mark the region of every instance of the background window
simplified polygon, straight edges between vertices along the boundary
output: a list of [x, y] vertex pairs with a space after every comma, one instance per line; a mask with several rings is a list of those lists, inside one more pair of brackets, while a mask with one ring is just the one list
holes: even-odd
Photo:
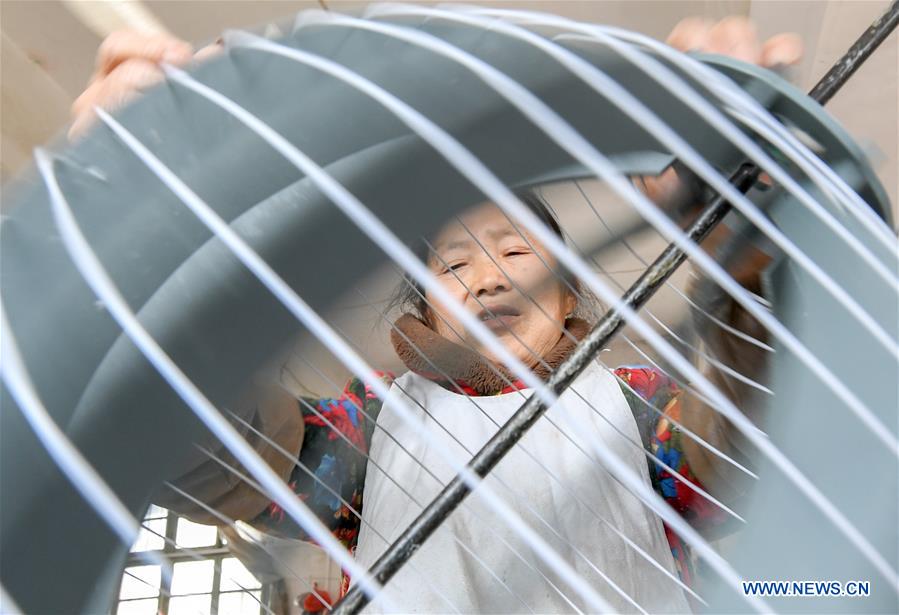
[[[215, 527], [194, 523], [160, 507], [150, 506], [137, 539], [132, 547], [121, 578], [114, 615], [260, 615], [268, 612], [271, 588], [263, 584], [232, 555]], [[160, 566], [146, 564], [146, 554], [153, 551], [164, 554], [173, 564], [173, 573], [170, 582], [162, 578]]]

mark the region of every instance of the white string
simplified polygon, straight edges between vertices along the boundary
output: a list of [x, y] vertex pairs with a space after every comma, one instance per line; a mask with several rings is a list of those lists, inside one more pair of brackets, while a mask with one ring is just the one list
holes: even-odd
[[[677, 52], [666, 45], [639, 34], [608, 26], [596, 26], [596, 32], [606, 32], [619, 39], [632, 42], [651, 49], [706, 84], [720, 97], [739, 109], [763, 120], [784, 140], [777, 145], [801, 169], [808, 169], [801, 159], [808, 161], [814, 169], [823, 175], [824, 182], [810, 170], [805, 172], [824, 193], [834, 199], [842, 197], [842, 203], [834, 201], [836, 205], [843, 205], [893, 254], [897, 249], [895, 232], [879, 217], [872, 210], [850, 186], [803, 144], [786, 130], [758, 103], [721, 74], [689, 56]], [[681, 83], [682, 78], [669, 71], [671, 78], [661, 72], [655, 73], [657, 63], [650, 57], [631, 48], [634, 53], [629, 59], [636, 64], [633, 58], [638, 59], [642, 69], [679, 98], [681, 94], [667, 84]], [[702, 99], [696, 99], [689, 103], [702, 106]], [[754, 145], [750, 140], [749, 150], [756, 151]], [[776, 171], [781, 168], [774, 162], [772, 168]], [[789, 182], [783, 182], [784, 177], [777, 180], [788, 186]], [[762, 156], [754, 160], [769, 160]], [[688, 87], [682, 92], [687, 95]], [[788, 175], [784, 175], [789, 180], [793, 179]]]
[[[674, 242], [780, 340], [830, 388], [895, 455], [899, 457], [899, 444], [880, 419], [778, 320], [758, 307], [749, 297], [745, 290], [693, 242], [647, 198], [622, 178], [613, 165], [562, 118], [532, 93], [493, 67], [436, 37], [407, 28], [337, 16], [327, 13], [320, 18], [322, 22], [370, 30], [420, 46], [455, 60], [469, 69], [522, 112], [562, 147], [608, 184], [617, 194], [631, 202], [639, 212], [669, 240]], [[899, 358], [899, 346], [853, 299], [765, 218], [763, 214], [694, 151], [681, 148], [685, 143], [637, 100], [631, 96], [627, 104], [620, 108], [628, 114], [638, 109], [638, 116], [648, 128], [661, 131], [657, 136], [673, 139], [669, 146], [678, 145], [678, 150], [717, 189], [736, 205], [744, 204], [743, 213], [762, 228], [787, 242], [780, 247], [791, 251], [794, 258], [806, 264], [810, 273], [844, 304], [890, 353]], [[511, 36], [524, 37], [563, 63], [598, 92], [613, 102], [618, 95], [630, 96], [616, 83], [600, 73], [597, 69], [563, 48], [516, 26], [472, 14], [401, 5], [377, 5], [368, 11], [375, 14], [432, 16], [501, 31]]]
[[[204, 424], [272, 495], [276, 502], [344, 567], [356, 575], [364, 591], [374, 599], [379, 587], [306, 506], [290, 490], [171, 359], [141, 324], [108, 275], [79, 228], [72, 211], [58, 183], [50, 156], [39, 148], [35, 153], [39, 170], [49, 191], [52, 210], [63, 242], [73, 261], [89, 285], [127, 335]], [[104, 111], [98, 110], [99, 117], [112, 120]]]
[[[773, 391], [763, 385], [731, 368], [725, 364], [688, 343], [679, 336], [647, 307], [643, 310], [654, 321], [671, 337], [683, 346], [699, 354], [720, 370], [726, 372], [736, 379], [750, 386], [773, 396]], [[741, 333], [741, 339], [763, 348], [771, 348], [763, 343], [722, 322], [724, 331]], [[588, 259], [598, 267], [601, 273], [604, 271], [595, 258], [588, 255], [568, 233], [566, 238], [583, 258]], [[667, 286], [675, 291], [691, 305], [696, 307], [699, 311], [709, 318], [719, 322], [710, 314], [698, 306], [683, 293], [672, 283], [666, 282]], [[705, 400], [689, 386], [661, 370], [674, 380], [679, 382], [680, 386], [711, 406], [711, 404]], [[624, 244], [632, 254], [642, 262], [647, 264], [625, 239]], [[624, 291], [624, 287], [611, 276], [608, 276], [618, 288]], [[606, 228], [612, 231], [594, 208], [597, 216]], [[723, 458], [740, 468], [744, 468], [728, 457]], [[626, 335], [621, 335], [622, 339], [634, 346]], [[586, 196], [578, 185], [582, 195]], [[713, 452], [718, 450], [712, 447]], [[750, 475], [757, 478], [754, 474]]]
[[[624, 433], [597, 408], [577, 391], [574, 384], [567, 387], [594, 413], [607, 423], [617, 434], [647, 457], [651, 463], [661, 466], [689, 488], [720, 509], [740, 522], [745, 523], [745, 519], [700, 487], [684, 477], [671, 466], [657, 458], [640, 444], [634, 441]], [[563, 335], [567, 334], [573, 341], [578, 342], [563, 326], [556, 323], [528, 293], [521, 289], [493, 258], [483, 245], [465, 225], [460, 221], [463, 227], [515, 289], [541, 310], [546, 318], [551, 320]], [[454, 277], [457, 281], [483, 310], [490, 311], [458, 275], [454, 270], [450, 269], [434, 248], [428, 243], [429, 248]], [[504, 329], [540, 363], [545, 367], [550, 367], [538, 354], [529, 347], [525, 343], [507, 324], [500, 321]], [[554, 427], [581, 452], [592, 462], [597, 463], [571, 437], [566, 431], [561, 429], [548, 415], [541, 417]], [[544, 260], [544, 264], [551, 273], [558, 275]], [[421, 355], [425, 355], [413, 344], [413, 348]], [[485, 413], [489, 420], [494, 419]], [[610, 371], [607, 366], [603, 365], [606, 370]], [[549, 471], [538, 462], [544, 470]], [[474, 350], [467, 343], [469, 349]]]
[[[469, 508], [469, 512], [481, 523], [514, 555], [526, 566], [546, 580], [560, 596], [570, 604], [570, 600], [538, 569], [532, 565], [504, 539], [493, 531], [488, 521]], [[518, 594], [514, 593], [473, 549], [469, 547], [453, 532], [448, 532], [456, 544], [472, 556], [487, 572], [490, 576], [496, 580], [529, 611], [533, 612]], [[425, 506], [419, 499], [412, 496], [402, 485], [386, 472], [367, 454], [361, 453], [364, 457], [392, 482], [404, 495], [420, 509], [424, 510]], [[363, 521], [361, 514], [356, 513], [361, 522], [371, 529], [387, 546], [391, 543], [368, 521]], [[407, 449], [400, 447], [406, 455], [422, 468], [427, 470], [424, 464], [410, 453]], [[434, 586], [425, 579], [426, 583], [444, 600], [452, 605], [448, 599]], [[398, 390], [409, 397], [421, 408], [426, 412], [423, 406], [403, 389], [397, 385]], [[446, 483], [435, 478], [435, 482], [442, 488]], [[414, 570], [418, 570], [413, 560], [408, 563]], [[332, 429], [339, 432], [329, 421], [328, 426]], [[232, 468], [223, 462], [219, 462], [231, 470]], [[468, 506], [463, 501], [462, 506]], [[457, 607], [453, 606], [458, 613]], [[240, 476], [238, 472], [233, 472]]]
[[[198, 217], [314, 335], [328, 347], [383, 400], [388, 397], [388, 390], [367, 363], [309, 307], [263, 259], [238, 236], [224, 220], [130, 133], [102, 109], [96, 109], [98, 116]], [[255, 131], [298, 167], [339, 206], [354, 211], [353, 221], [366, 231], [379, 228], [394, 239], [394, 243], [421, 269], [427, 270], [356, 198], [319, 166], [253, 115], [226, 97], [194, 80], [186, 73], [169, 65], [163, 68], [172, 80], [200, 94], [226, 110]], [[602, 597], [578, 576], [571, 566], [498, 497], [481, 483], [481, 479], [469, 469], [438, 440], [429, 437], [430, 442], [448, 461], [472, 489], [511, 526], [560, 577], [568, 580], [572, 588], [587, 601], [594, 610], [606, 612], [612, 609]], [[396, 406], [398, 416], [420, 431], [420, 423], [403, 403]], [[362, 571], [341, 547], [341, 559], [353, 562], [352, 572]], [[368, 573], [357, 575], [363, 588], [370, 583]], [[227, 422], [223, 421], [248, 451], [252, 450]], [[466, 312], [466, 316], [490, 334], [483, 325]], [[315, 529], [327, 532], [318, 520]], [[282, 482], [277, 481], [280, 488], [290, 492]], [[303, 511], [308, 515], [312, 514], [303, 505]], [[327, 534], [328, 540], [336, 542], [331, 535]], [[441, 294], [448, 294], [440, 287]]]
[[[676, 384], [696, 398], [710, 407], [715, 408], [714, 402], [705, 396], [694, 387], [690, 386], [683, 377], [676, 376], [676, 371], [672, 370], [670, 377], [674, 380]], [[622, 338], [628, 345], [633, 350], [645, 361], [660, 372], [669, 373], [656, 361], [628, 337], [622, 335]], [[758, 476], [744, 467], [740, 469], [757, 480]], [[710, 451], [714, 453], [716, 449], [712, 448]]]
[[[722, 393], [610, 290], [600, 278], [515, 197], [513, 193], [466, 148], [422, 114], [365, 78], [329, 60], [243, 33], [232, 32], [225, 35], [226, 44], [243, 46], [289, 58], [332, 74], [380, 102], [429, 143], [502, 209], [514, 216], [571, 271], [609, 304], [671, 363], [720, 404], [720, 409], [754, 444], [786, 474], [891, 583], [898, 578], [887, 561], [848, 520]], [[633, 203], [648, 220], [696, 261], [734, 297], [746, 301], [747, 309], [761, 321], [769, 323], [781, 338], [789, 338], [797, 347], [793, 350], [824, 374], [822, 381], [858, 407], [862, 416], [880, 428], [872, 431], [889, 445], [893, 453], [899, 455], [899, 446], [878, 420], [831, 372], [780, 323], [747, 297], [741, 287], [662, 213], [617, 172], [613, 164], [533, 94], [492, 67], [457, 48], [422, 32], [325, 14], [313, 11], [306, 22], [346, 25], [383, 31], [450, 57], [466, 65], [577, 158], [609, 183], [619, 194]], [[396, 236], [354, 197], [336, 203], [354, 223], [396, 260], [459, 319], [471, 333], [545, 401], [553, 404], [555, 396], [472, 315], [460, 306]], [[295, 164], [306, 157], [264, 123], [238, 107], [246, 117], [239, 117]], [[711, 566], [733, 581], [737, 573], [675, 514], [672, 523], [682, 524], [697, 542], [697, 552], [707, 552]], [[186, 85], [189, 77], [176, 69], [170, 69]], [[203, 86], [190, 79], [193, 90]], [[442, 13], [423, 9], [428, 16]], [[899, 592], [899, 580], [893, 584]]]
[[[524, 20], [530, 24], [550, 25], [586, 33], [590, 38], [562, 34], [555, 39], [585, 40], [606, 45], [631, 62], [677, 97], [696, 110], [726, 138], [782, 185], [858, 254], [895, 290], [899, 292], [899, 281], [895, 275], [801, 186], [756, 144], [740, 131], [713, 106], [702, 98], [674, 72], [641, 51], [614, 38], [610, 34], [622, 39], [636, 41], [653, 49], [691, 74], [725, 100], [765, 120], [776, 133], [789, 142], [772, 141], [785, 151], [798, 151], [815, 158], [807, 148], [780, 126], [767, 110], [722, 75], [697, 61], [647, 37], [616, 28], [577, 23], [560, 17], [525, 11], [474, 8], [457, 5], [447, 5], [448, 10], [467, 13]], [[821, 178], [810, 165], [799, 159], [792, 158], [818, 186], [822, 180], [830, 181], [829, 177]], [[832, 190], [822, 187], [825, 194], [853, 192], [840, 177], [839, 181], [845, 190], [834, 186]], [[853, 211], [870, 210], [855, 194], [856, 203], [848, 207]], [[896, 251], [896, 240], [894, 236], [884, 245], [892, 251]], [[767, 222], [763, 215], [753, 217], [744, 211], [753, 222]], [[742, 211], [742, 204], [727, 195], [729, 200]], [[773, 225], [766, 225], [767, 229], [759, 225], [767, 234], [769, 229], [779, 233]], [[882, 222], [876, 235], [883, 241]], [[780, 233], [777, 240], [790, 241]], [[703, 173], [698, 173], [713, 185]], [[380, 6], [372, 9], [380, 13]]]
[[[746, 197], [709, 164], [700, 154], [637, 98], [594, 66], [557, 44], [520, 27], [504, 22], [479, 17], [480, 11], [449, 13], [454, 17], [438, 16], [498, 31], [511, 37], [523, 40], [540, 49], [562, 64], [624, 113], [638, 122], [739, 210], [815, 279], [829, 293], [855, 317], [887, 351], [899, 361], [899, 345], [867, 311], [781, 231]], [[879, 260], [803, 190], [802, 194], [811, 202], [810, 209], [819, 213], [830, 226], [837, 228], [836, 234], [845, 239], [874, 270], [885, 272], [885, 281], [899, 290], [899, 283]], [[388, 4], [385, 8], [377, 6], [369, 11], [373, 15], [395, 14]], [[401, 14], [409, 13], [401, 6], [398, 10]], [[419, 9], [412, 14], [423, 14]], [[425, 9], [429, 15], [435, 13]]]
[[[562, 489], [575, 500], [578, 504], [622, 539], [625, 543], [636, 551], [646, 561], [703, 604], [707, 605], [706, 601], [678, 578], [678, 577], [663, 566], [629, 537], [623, 533], [613, 524], [589, 506], [580, 497], [575, 490], [566, 485], [555, 473], [551, 471], [519, 441], [515, 445], [539, 466]], [[459, 394], [465, 395], [476, 408], [495, 424], [496, 422], [480, 405], [476, 403], [473, 397], [465, 393], [458, 384], [443, 371], [440, 366], [432, 362], [388, 317], [370, 301], [366, 303], [379, 314], [382, 319], [405, 339], [413, 348], [417, 352], [455, 388]], [[599, 411], [574, 389], [573, 386], [569, 388], [582, 399], [595, 413]], [[567, 438], [567, 432], [562, 431], [548, 416], [543, 416], [547, 420]], [[513, 384], [504, 375], [496, 369], [496, 374], [509, 385]], [[493, 477], [511, 493], [511, 488], [497, 476]], [[722, 508], [734, 515], [739, 521], [744, 521], [739, 515], [719, 504]], [[437, 315], [452, 331], [452, 327], [443, 316]], [[526, 401], [527, 397], [520, 388], [517, 393]], [[452, 437], [456, 438], [435, 419], [436, 423]], [[581, 555], [593, 568], [600, 572], [585, 556]], [[573, 441], [572, 442], [579, 450], [587, 454], [578, 444]], [[588, 459], [595, 464], [595, 460], [588, 455]], [[423, 405], [418, 403], [422, 410], [427, 412]], [[364, 295], [361, 290], [356, 289], [359, 293]], [[581, 553], [571, 545], [577, 553]], [[698, 490], [705, 494], [698, 486]], [[470, 345], [465, 346], [472, 350]], [[427, 302], [427, 298], [421, 297]], [[605, 471], [605, 467], [599, 466]], [[667, 464], [662, 464], [667, 468]], [[715, 499], [714, 503], [719, 503]], [[463, 447], [462, 443], [457, 441]], [[529, 505], [523, 502], [525, 506]]]
[[[582, 559], [611, 586], [613, 590], [641, 612], [647, 613], [642, 607], [595, 564], [575, 545], [567, 538], [560, 534], [527, 500], [516, 493], [511, 486], [494, 473], [493, 478], [508, 492], [517, 503], [525, 508], [553, 533], [559, 539], [578, 556]], [[433, 369], [442, 376], [488, 420], [498, 428], [502, 426], [475, 401], [474, 397], [468, 394], [438, 365], [432, 362], [422, 350], [398, 328], [391, 323], [391, 325]], [[522, 442], [518, 441], [514, 446], [529, 458], [542, 470], [567, 494], [571, 496], [586, 510], [603, 523], [610, 525], [604, 518], [576, 497], [573, 489], [561, 481], [559, 477], [545, 466]], [[460, 447], [472, 456], [477, 453], [467, 446], [439, 420], [430, 413], [423, 403], [412, 395], [396, 382], [394, 386], [417, 406], [449, 437]], [[548, 416], [544, 414], [541, 418], [547, 421], [580, 452], [584, 454], [589, 462], [599, 466], [599, 470], [606, 470], [594, 459]], [[591, 410], [606, 419], [595, 407], [577, 394]], [[610, 422], [613, 428], [630, 443], [635, 443]], [[726, 511], [731, 513], [738, 519], [743, 520], [724, 505], [719, 505]], [[682, 583], [676, 580], [677, 584], [692, 594], [694, 593]], [[524, 401], [528, 398], [522, 391], [517, 390]], [[666, 575], [675, 580], [674, 576], [669, 571]], [[497, 372], [508, 384], [508, 379]], [[377, 310], [386, 321], [386, 315]], [[627, 544], [632, 544], [632, 540], [626, 539]], [[651, 558], [648, 563], [656, 563]], [[644, 452], [641, 446], [635, 445]], [[638, 548], [638, 553], [643, 551]], [[697, 596], [700, 601], [705, 602]]]
[[[729, 457], [686, 427], [683, 423], [666, 414], [644, 399], [630, 384], [620, 377], [616, 375], [616, 379], [627, 388], [636, 398], [641, 404], [645, 405], [657, 414], [676, 426], [681, 433], [685, 434], [701, 446], [716, 456], [729, 463], [749, 477], [755, 480], [759, 480], [759, 475], [750, 470]], [[628, 342], [636, 352], [653, 367], [661, 373], [668, 373], [657, 364], [635, 344]], [[677, 382], [671, 375], [668, 376]]]
[[[302, 403], [356, 450], [367, 458], [368, 462], [376, 468], [411, 501], [423, 510], [425, 506], [372, 458], [360, 449], [344, 434], [306, 401], [299, 399]], [[381, 425], [373, 421], [375, 428], [380, 430], [393, 440], [394, 444], [419, 466], [442, 488], [446, 485], [430, 469], [414, 456], [387, 430]], [[563, 592], [559, 589], [538, 569], [534, 568], [523, 556], [502, 537], [497, 535], [501, 543], [526, 566], [546, 580], [552, 587], [568, 604], [572, 603]], [[305, 363], [333, 386], [337, 387], [333, 380], [324, 374], [312, 363], [300, 355]], [[480, 561], [479, 557], [459, 540], [455, 535], [451, 533], [458, 544]], [[352, 400], [348, 399], [357, 411], [372, 420], [359, 405]], [[521, 598], [509, 590], [511, 594], [524, 604]], [[288, 371], [297, 383], [297, 377], [288, 369]], [[477, 513], [469, 509], [474, 516], [478, 517]], [[484, 567], [493, 574], [484, 562]], [[461, 506], [468, 507], [464, 501]], [[531, 610], [529, 606], [525, 605], [526, 609]]]
[[[139, 523], [104, 480], [83, 456], [49, 414], [33, 385], [20, 353], [3, 305], [0, 300], [0, 343], [3, 360], [0, 366], [3, 380], [24, 417], [45, 449], [61, 471], [84, 499], [114, 532], [123, 543], [130, 548], [139, 533]], [[162, 555], [148, 553], [147, 558], [159, 566], [165, 578], [170, 578], [172, 570], [170, 561]]]
[[[230, 464], [210, 450], [206, 448], [198, 446], [197, 448], [220, 466], [233, 475], [264, 496], [268, 495], [262, 487], [255, 481]], [[425, 582], [456, 614], [462, 612], [441, 592], [427, 579], [423, 575], [419, 574], [419, 578]], [[390, 544], [370, 523], [365, 524], [374, 531], [375, 535], [386, 544]], [[413, 562], [409, 562], [412, 569], [417, 571], [418, 569]], [[381, 593], [378, 598], [385, 598], [387, 594]], [[342, 502], [346, 501], [338, 495], [338, 499]], [[295, 573], [293, 574], [297, 578], [301, 578]], [[294, 465], [301, 465], [295, 461]], [[351, 512], [356, 512], [352, 507]], [[456, 541], [462, 546], [461, 541]], [[361, 514], [359, 517], [361, 522]]]
[[11, 596], [1, 584], [0, 587], [0, 615], [22, 615], [23, 611], [12, 598]]
[[[301, 170], [365, 233], [442, 303], [496, 356], [550, 406], [557, 397], [491, 334], [486, 327], [455, 300], [392, 232], [356, 198], [277, 132], [228, 98], [196, 81], [178, 69], [164, 66], [171, 79], [201, 94], [239, 119]], [[427, 118], [376, 85], [344, 67], [324, 58], [272, 43], [245, 33], [229, 32], [224, 37], [227, 46], [239, 45], [287, 57], [329, 73], [365, 92], [386, 106], [418, 133], [424, 135], [430, 143], [486, 193], [494, 197], [498, 205], [508, 207], [518, 216], [526, 219], [529, 230], [541, 225], [514, 196], [477, 158]], [[690, 526], [659, 497], [656, 504], [663, 517], [734, 587], [738, 587], [740, 576]], [[632, 319], [639, 319], [581, 262], [581, 266], [573, 265], [578, 276], [586, 270], [588, 282], [601, 287], [626, 317]], [[583, 597], [600, 597], [573, 572], [564, 576]], [[553, 567], [570, 568], [566, 562], [552, 551], [542, 554]], [[493, 503], [511, 523], [520, 524], [520, 519], [499, 501]], [[471, 486], [474, 478], [467, 466], [459, 466], [459, 477]], [[413, 426], [416, 422], [403, 405], [398, 405], [400, 418]], [[744, 599], [760, 611], [765, 610], [759, 597], [742, 595]], [[542, 543], [525, 525], [520, 530], [529, 542]], [[431, 444], [451, 460], [438, 440]], [[626, 465], [617, 460], [616, 471], [627, 471]], [[482, 488], [478, 493], [495, 499], [492, 492]], [[639, 481], [639, 476], [625, 473], [627, 479]], [[551, 244], [558, 251], [558, 244]]]
[[[774, 348], [767, 344], [719, 319], [695, 302], [685, 293], [669, 280], [664, 283], [694, 309], [698, 311], [720, 328], [741, 339], [770, 353], [775, 353]], [[599, 222], [606, 228], [610, 235], [614, 234], [611, 228], [599, 212], [578, 181], [574, 179], [575, 186], [584, 199], [588, 207], [592, 211]], [[627, 239], [623, 238], [622, 243], [633, 256], [642, 264], [647, 267], [651, 264], [635, 250]], [[586, 257], [586, 251], [578, 249], [581, 254]], [[595, 263], [596, 259], [590, 259]]]
[[[578, 549], [574, 544], [560, 534], [524, 499], [519, 497], [507, 483], [494, 474], [494, 479], [510, 494], [515, 502], [523, 506], [554, 534], [578, 555], [610, 585], [612, 589], [641, 612], [645, 613], [644, 609], [637, 603]], [[501, 536], [494, 531], [489, 521], [471, 509], [464, 501], [460, 506], [465, 506], [471, 514], [529, 568], [535, 572], [549, 584], [573, 609], [578, 610], [571, 600], [541, 571], [533, 566], [525, 559]], [[476, 451], [471, 450], [453, 433], [434, 417], [428, 409], [397, 382], [393, 382], [393, 386], [416, 406], [450, 438], [469, 455], [473, 456]], [[571, 492], [564, 484], [528, 451], [520, 442], [516, 442], [516, 446], [533, 460], [550, 476], [556, 479], [556, 483], [564, 490]], [[495, 420], [475, 402], [472, 397], [464, 393], [458, 385], [450, 379], [453, 385], [489, 420], [499, 427]], [[401, 446], [399, 448], [417, 464], [433, 476], [422, 461], [411, 454], [409, 450]], [[435, 478], [440, 487], [445, 487], [446, 483]], [[438, 367], [431, 363], [442, 374], [446, 374]], [[342, 333], [338, 326], [334, 329]], [[413, 347], [421, 354], [413, 342]], [[357, 352], [362, 352], [355, 344]], [[391, 482], [398, 484], [392, 477]], [[588, 511], [593, 511], [585, 506]]]
[[748, 386], [773, 397], [774, 392], [769, 388], [737, 371], [714, 357], [690, 344], [679, 336], [668, 326], [646, 309], [648, 315], [673, 339], [685, 347], [695, 352], [717, 369]]
[[[340, 501], [353, 515], [359, 519], [360, 524], [367, 527], [386, 545], [390, 544], [386, 537], [369, 522], [364, 520], [360, 512], [356, 509], [335, 490], [305, 465], [273, 440], [240, 417], [232, 412], [232, 416], [263, 440], [276, 451], [289, 460]], [[464, 550], [475, 559], [478, 564], [513, 597], [517, 599], [527, 610], [533, 613], [532, 609], [516, 594], [507, 585], [476, 553], [475, 550], [465, 545], [457, 535], [451, 533], [454, 541]], [[458, 608], [445, 596], [440, 592], [426, 576], [422, 574], [414, 561], [409, 561], [408, 565], [417, 572], [426, 585], [446, 601], [455, 612], [460, 612]], [[402, 487], [396, 481], [390, 480], [421, 509], [425, 507], [415, 499]], [[339, 429], [329, 422], [323, 419], [333, 431], [340, 433]], [[372, 461], [369, 455], [360, 451], [360, 454], [377, 467], [376, 463]]]

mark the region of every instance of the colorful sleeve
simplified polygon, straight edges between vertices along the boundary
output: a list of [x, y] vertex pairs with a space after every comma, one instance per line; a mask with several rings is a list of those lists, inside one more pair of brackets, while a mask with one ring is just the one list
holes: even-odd
[[[679, 426], [681, 419], [681, 390], [676, 383], [658, 369], [645, 366], [625, 366], [614, 370], [622, 384], [622, 389], [634, 414], [644, 444], [658, 462], [649, 464], [650, 474], [654, 489], [664, 498], [667, 503], [697, 529], [702, 530], [722, 523], [725, 519], [724, 513], [669, 470], [673, 470], [685, 479], [704, 490], [699, 480], [692, 473], [684, 453], [681, 430]], [[689, 550], [679, 537], [665, 524], [665, 530], [680, 577], [688, 585], [692, 584], [695, 575]]]
[[700, 528], [709, 523], [715, 524], [721, 521], [721, 510], [675, 476], [669, 469], [673, 470], [692, 483], [702, 488], [700, 482], [692, 473], [684, 453], [682, 432], [680, 427], [682, 391], [673, 380], [656, 368], [644, 366], [625, 366], [615, 370], [616, 374], [626, 386], [622, 386], [635, 415], [641, 435], [648, 434], [644, 441], [659, 463], [650, 464], [650, 472], [654, 487], [671, 506], [693, 525]]
[[[289, 485], [298, 496], [348, 549], [354, 549], [358, 535], [364, 482], [369, 443], [382, 403], [360, 379], [352, 378], [338, 398], [300, 398], [299, 402], [305, 425], [304, 437], [297, 465], [288, 480]], [[280, 506], [274, 502], [251, 523], [260, 530], [277, 535], [302, 540], [311, 540], [303, 529], [284, 513]], [[391, 384], [394, 376], [389, 373], [378, 373], [385, 383]]]

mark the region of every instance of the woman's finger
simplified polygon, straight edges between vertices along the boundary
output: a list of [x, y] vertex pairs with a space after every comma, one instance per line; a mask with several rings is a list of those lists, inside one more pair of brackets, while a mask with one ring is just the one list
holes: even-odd
[[120, 64], [107, 76], [91, 85], [73, 104], [74, 121], [69, 133], [70, 137], [77, 136], [94, 122], [94, 108], [99, 107], [111, 111], [118, 109], [150, 87], [163, 80], [165, 74], [155, 63], [141, 59], [131, 59]]
[[804, 47], [801, 37], [795, 33], [782, 33], [769, 38], [762, 47], [761, 54], [761, 64], [766, 67], [797, 65], [802, 58], [804, 51]]
[[75, 99], [71, 107], [71, 115], [75, 117], [79, 116], [86, 109], [92, 107], [100, 92], [103, 87], [103, 79], [93, 79], [85, 91]]
[[224, 47], [221, 41], [217, 41], [200, 49], [193, 57], [194, 61], [201, 62], [208, 60], [224, 52]]
[[666, 43], [672, 47], [681, 51], [696, 51], [705, 49], [707, 44], [709, 31], [712, 26], [712, 21], [698, 17], [691, 17], [682, 20], [677, 24], [666, 39]]
[[753, 64], [758, 64], [761, 59], [761, 47], [756, 28], [752, 21], [745, 17], [739, 16], [733, 16], [721, 20], [710, 29], [705, 51], [728, 56]]
[[99, 105], [107, 109], [117, 108], [116, 98], [133, 92], [138, 93], [162, 81], [164, 77], [163, 71], [156, 63], [141, 59], [132, 59], [118, 65], [108, 76], [104, 81], [104, 87], [102, 91], [102, 100], [99, 101]]
[[190, 44], [167, 34], [146, 34], [131, 30], [123, 30], [112, 33], [105, 39], [98, 50], [96, 72], [98, 76], [108, 75], [123, 62], [134, 59], [140, 59], [155, 63], [165, 62], [175, 65], [184, 65], [192, 59], [193, 49]]

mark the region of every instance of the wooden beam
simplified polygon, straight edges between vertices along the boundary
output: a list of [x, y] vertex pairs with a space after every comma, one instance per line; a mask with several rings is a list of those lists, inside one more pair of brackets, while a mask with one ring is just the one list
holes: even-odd
[[149, 33], [167, 33], [168, 31], [159, 19], [139, 0], [95, 0], [88, 2], [81, 0], [61, 0], [63, 5], [87, 27], [94, 32], [102, 39], [117, 30], [126, 29], [131, 29]]
[[33, 148], [50, 140], [68, 121], [72, 99], [48, 73], [3, 33], [2, 38], [2, 81], [0, 85], [0, 133], [2, 137], [2, 149], [0, 157], [3, 180], [18, 172], [30, 159]]

